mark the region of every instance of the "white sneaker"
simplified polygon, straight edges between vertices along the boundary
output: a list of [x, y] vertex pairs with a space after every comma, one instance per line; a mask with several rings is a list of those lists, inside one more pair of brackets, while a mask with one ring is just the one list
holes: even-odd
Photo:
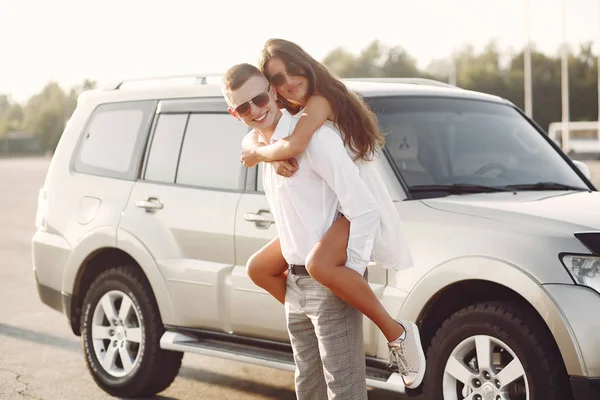
[[407, 321], [397, 321], [405, 328], [405, 334], [401, 337], [391, 342], [388, 342], [390, 362], [390, 366], [396, 364], [401, 374], [406, 388], [413, 389], [417, 388], [422, 382], [424, 377], [426, 366], [426, 361], [419, 334], [418, 327], [413, 322]]

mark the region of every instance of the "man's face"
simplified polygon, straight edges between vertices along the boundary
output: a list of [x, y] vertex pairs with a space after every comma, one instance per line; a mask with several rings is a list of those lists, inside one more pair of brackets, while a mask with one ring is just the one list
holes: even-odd
[[266, 129], [273, 127], [280, 111], [276, 102], [276, 92], [274, 88], [271, 88], [265, 77], [253, 76], [243, 85], [238, 89], [231, 92], [229, 96], [229, 111], [236, 119], [240, 120], [250, 127], [260, 131]]

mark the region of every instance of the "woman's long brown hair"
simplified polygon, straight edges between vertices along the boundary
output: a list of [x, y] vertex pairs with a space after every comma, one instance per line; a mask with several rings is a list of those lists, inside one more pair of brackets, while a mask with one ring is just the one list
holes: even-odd
[[[354, 154], [354, 160], [361, 159], [367, 161], [371, 160], [379, 147], [383, 147], [385, 140], [379, 128], [376, 116], [362, 99], [348, 90], [344, 84], [332, 75], [324, 65], [314, 59], [299, 46], [294, 43], [281, 39], [269, 39], [265, 44], [260, 57], [259, 67], [266, 76], [266, 65], [272, 58], [277, 57], [283, 61], [287, 69], [292, 63], [299, 67], [308, 81], [308, 90], [307, 95], [318, 94], [327, 99], [331, 106], [335, 117], [334, 123], [339, 127], [344, 139], [344, 143]], [[298, 105], [280, 97], [280, 104], [292, 114], [296, 114], [300, 109]]]

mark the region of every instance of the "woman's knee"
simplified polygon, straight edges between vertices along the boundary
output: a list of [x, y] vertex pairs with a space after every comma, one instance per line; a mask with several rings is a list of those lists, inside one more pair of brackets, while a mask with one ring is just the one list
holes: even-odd
[[261, 268], [261, 264], [259, 259], [255, 256], [251, 256], [248, 260], [246, 264], [246, 268], [247, 274], [252, 281], [256, 284], [263, 281], [265, 277], [265, 273], [264, 268]]
[[331, 263], [327, 258], [323, 256], [321, 252], [312, 252], [307, 258], [306, 263], [306, 267], [308, 272], [312, 277], [323, 285], [327, 286], [331, 278], [332, 267], [334, 267]]

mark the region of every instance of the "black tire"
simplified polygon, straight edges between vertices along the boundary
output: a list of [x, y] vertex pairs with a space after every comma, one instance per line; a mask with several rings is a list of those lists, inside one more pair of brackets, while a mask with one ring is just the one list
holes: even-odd
[[[95, 279], [87, 292], [82, 306], [81, 327], [82, 345], [88, 369], [97, 384], [110, 395], [124, 398], [144, 396], [150, 396], [165, 390], [174, 380], [180, 369], [183, 353], [163, 350], [159, 346], [160, 339], [165, 330], [161, 320], [156, 302], [145, 276], [136, 267], [122, 266], [104, 272]], [[100, 363], [93, 347], [92, 334], [92, 326], [94, 311], [97, 305], [105, 294], [116, 290], [122, 292], [128, 296], [139, 316], [139, 324], [142, 329], [141, 340], [144, 345], [139, 347], [136, 358], [137, 362], [127, 375], [120, 377], [109, 374]]]
[[[534, 312], [514, 302], [487, 302], [470, 306], [459, 311], [450, 316], [437, 331], [427, 351], [427, 369], [424, 382], [424, 397], [428, 400], [443, 400], [443, 383], [445, 367], [453, 351], [465, 340], [476, 335], [486, 335], [504, 342], [516, 355], [521, 362], [527, 378], [530, 400], [568, 400], [573, 398], [569, 388], [568, 376], [554, 340], [541, 318]], [[517, 393], [510, 398], [525, 398]], [[512, 388], [518, 391], [518, 381]], [[520, 380], [525, 388], [525, 380]], [[506, 351], [503, 356], [508, 357]]]

